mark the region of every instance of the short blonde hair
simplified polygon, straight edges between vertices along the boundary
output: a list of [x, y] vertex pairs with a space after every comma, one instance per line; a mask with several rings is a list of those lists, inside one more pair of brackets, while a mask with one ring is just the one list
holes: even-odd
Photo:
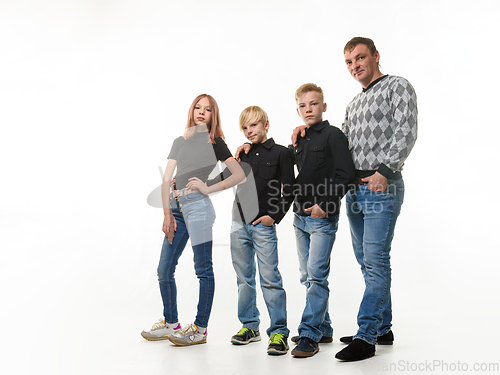
[[263, 109], [258, 106], [249, 106], [242, 111], [239, 118], [239, 127], [242, 132], [244, 126], [250, 123], [254, 123], [261, 122], [265, 126], [268, 120], [268, 115]]
[[324, 104], [324, 97], [322, 88], [313, 83], [307, 83], [302, 85], [296, 90], [295, 95], [295, 99], [297, 104], [300, 97], [302, 95], [307, 92], [314, 91], [320, 94], [322, 104], [323, 102]]

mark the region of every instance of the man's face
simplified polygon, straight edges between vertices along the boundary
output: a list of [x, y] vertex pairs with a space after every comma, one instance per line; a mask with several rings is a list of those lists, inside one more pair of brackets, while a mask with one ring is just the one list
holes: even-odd
[[373, 81], [381, 76], [378, 64], [380, 56], [377, 50], [373, 56], [367, 46], [363, 44], [358, 44], [353, 50], [344, 54], [346, 64], [349, 72], [353, 77], [356, 80], [361, 83], [362, 87], [365, 88]]
[[322, 113], [326, 111], [326, 103], [322, 103], [321, 94], [315, 91], [310, 91], [301, 95], [298, 99], [298, 105], [297, 112], [304, 122], [304, 124], [308, 127], [322, 121]]

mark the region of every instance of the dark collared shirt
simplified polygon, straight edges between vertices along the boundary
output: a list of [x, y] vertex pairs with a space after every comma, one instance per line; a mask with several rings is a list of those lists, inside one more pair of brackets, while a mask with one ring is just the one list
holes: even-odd
[[347, 140], [342, 131], [336, 127], [331, 126], [328, 121], [323, 121], [306, 128], [306, 134], [304, 138], [298, 137], [298, 147], [289, 146], [289, 150], [294, 156], [294, 161], [298, 168], [299, 173], [296, 179], [294, 189], [295, 201], [294, 212], [303, 216], [310, 216], [310, 212], [305, 212], [304, 209], [317, 205], [330, 216], [338, 214], [340, 209], [340, 201], [347, 192], [350, 184], [354, 183], [355, 177], [355, 170]]
[[[251, 168], [253, 179], [248, 177], [246, 183], [238, 185], [236, 196], [235, 204], [233, 208], [233, 220], [241, 222], [242, 218], [248, 225], [261, 216], [268, 215], [274, 219], [276, 223], [279, 223], [285, 215], [293, 201], [293, 197], [292, 192], [294, 180], [293, 162], [290, 153], [286, 147], [276, 144], [272, 138], [271, 138], [262, 143], [252, 145], [248, 155], [242, 152], [240, 155], [242, 168], [248, 176]], [[258, 213], [254, 216], [257, 211], [255, 208], [255, 200], [258, 200]], [[256, 190], [257, 196], [254, 199]]]

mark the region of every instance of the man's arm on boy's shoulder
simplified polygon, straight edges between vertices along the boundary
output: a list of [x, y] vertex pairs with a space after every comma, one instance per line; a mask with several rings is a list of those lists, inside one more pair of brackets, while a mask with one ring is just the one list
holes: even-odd
[[319, 205], [322, 210], [326, 212], [327, 210], [327, 202], [337, 198], [340, 200], [347, 192], [351, 184], [355, 183], [355, 169], [351, 153], [348, 147], [347, 139], [341, 130], [333, 126], [333, 130], [328, 139], [328, 144], [332, 152], [334, 169], [333, 167], [329, 179], [333, 184], [333, 189], [329, 188], [327, 194], [319, 199]]
[[291, 155], [289, 149], [284, 148], [280, 154], [279, 159], [279, 167], [281, 175], [282, 191], [281, 197], [276, 205], [278, 209], [278, 212], [268, 214], [273, 218], [277, 224], [281, 221], [289, 209], [292, 204], [294, 200], [293, 187], [295, 181], [294, 170], [294, 164], [293, 162], [294, 158], [292, 158], [293, 150]]

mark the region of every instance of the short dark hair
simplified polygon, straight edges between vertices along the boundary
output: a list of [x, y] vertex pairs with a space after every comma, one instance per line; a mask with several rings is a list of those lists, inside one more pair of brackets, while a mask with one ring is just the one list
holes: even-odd
[[344, 54], [347, 52], [351, 52], [357, 45], [362, 44], [366, 45], [370, 51], [373, 56], [377, 50], [374, 43], [371, 39], [363, 37], [354, 37], [345, 45], [344, 50]]

